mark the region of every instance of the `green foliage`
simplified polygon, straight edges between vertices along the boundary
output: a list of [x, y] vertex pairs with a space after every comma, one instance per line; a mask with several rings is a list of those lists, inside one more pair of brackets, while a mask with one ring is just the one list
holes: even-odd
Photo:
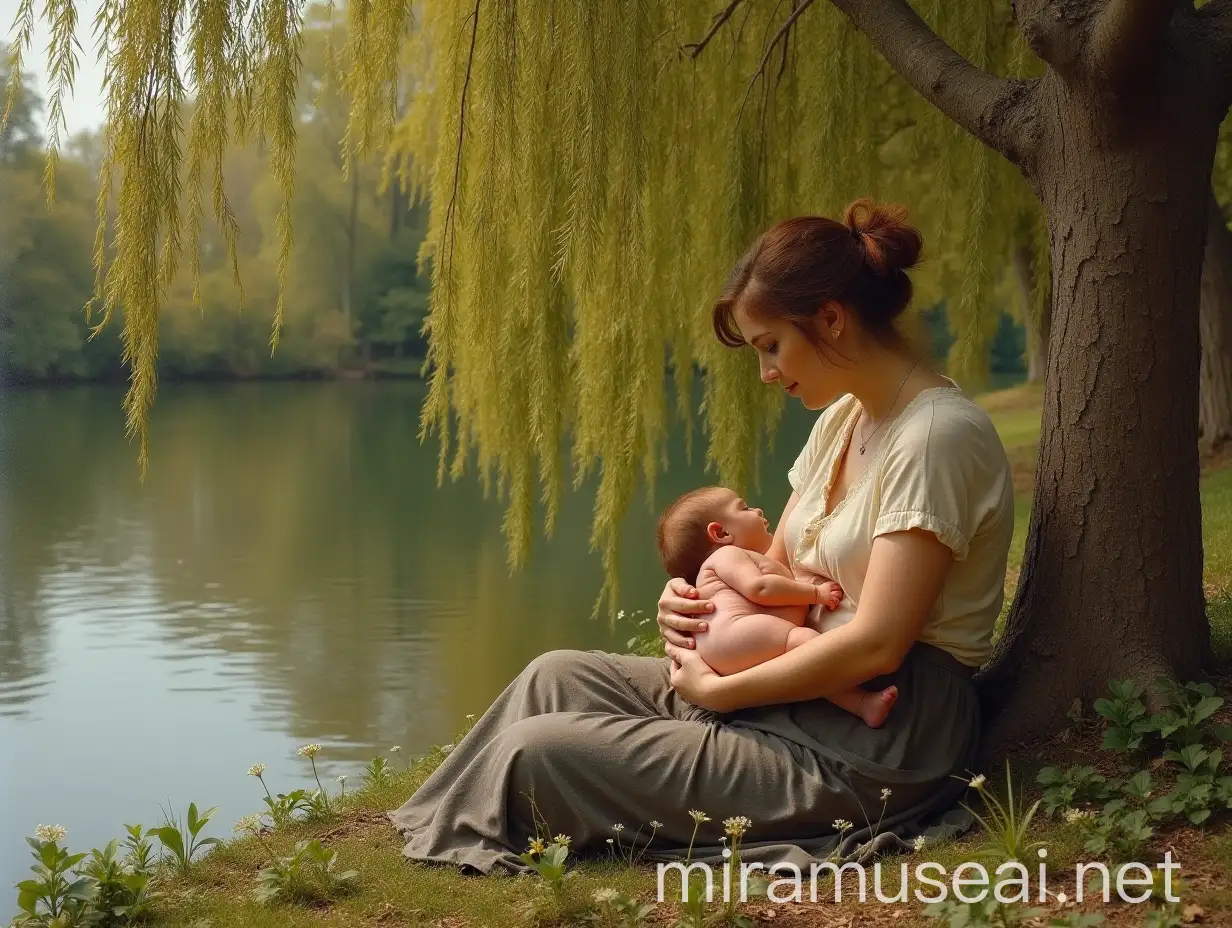
[[142, 920], [151, 913], [151, 903], [159, 894], [151, 890], [152, 873], [148, 867], [137, 867], [131, 859], [117, 859], [118, 840], [111, 840], [103, 850], [93, 849], [84, 867], [79, 871], [94, 882], [94, 892], [91, 902], [97, 916], [93, 923], [103, 928]]
[[266, 904], [287, 901], [309, 901], [328, 900], [358, 890], [358, 872], [353, 870], [337, 871], [337, 851], [324, 847], [316, 838], [298, 842], [292, 854], [272, 860], [270, 865], [258, 873], [254, 895], [257, 901]]
[[373, 758], [365, 768], [364, 779], [365, 785], [371, 788], [377, 788], [385, 785], [389, 782], [388, 763], [383, 756], [378, 755]]
[[[207, 287], [240, 277], [248, 304], [275, 306], [273, 342], [287, 348], [301, 302], [342, 304], [343, 313], [300, 326], [304, 341], [344, 351], [357, 323], [375, 354], [410, 341], [422, 292], [402, 287], [374, 301], [377, 322], [355, 313], [364, 226], [353, 190], [376, 179], [363, 156], [386, 149], [381, 175], [431, 207], [421, 260], [433, 279], [427, 333], [432, 386], [421, 417], [421, 433], [440, 435], [440, 475], [460, 476], [470, 465], [508, 502], [504, 528], [513, 567], [529, 554], [536, 501], [542, 501], [550, 535], [566, 480], [560, 449], [568, 442], [575, 485], [599, 472], [592, 545], [603, 553], [605, 598], [615, 613], [621, 520], [641, 479], [652, 497], [669, 427], [664, 368], [669, 359], [689, 447], [695, 430], [688, 388], [696, 368], [704, 375], [702, 422], [719, 481], [745, 492], [757, 476], [761, 447], [772, 437], [784, 398], [758, 386], [751, 357], [719, 347], [708, 330], [706, 308], [738, 255], [769, 223], [801, 211], [833, 214], [859, 194], [907, 199], [935, 258], [916, 277], [922, 307], [949, 293], [946, 312], [957, 340], [951, 366], [961, 376], [982, 377], [999, 316], [988, 299], [1010, 244], [1040, 225], [1038, 208], [1015, 170], [922, 102], [831, 4], [811, 4], [787, 27], [782, 6], [747, 3], [701, 47], [714, 13], [707, 5], [645, 1], [628, 8], [537, 0], [508, 4], [424, 2], [412, 22], [409, 0], [348, 4], [344, 39], [335, 33], [331, 10], [267, 0], [229, 0], [199, 6], [137, 0], [104, 8], [97, 37], [106, 69], [106, 128], [99, 151], [93, 293], [105, 321], [123, 312], [123, 357], [132, 370], [125, 409], [145, 466], [147, 417], [154, 395], [164, 312], [177, 302], [214, 306]], [[980, 68], [1022, 76], [1038, 69], [1012, 28], [1010, 3], [922, 5], [921, 13], [940, 35]], [[237, 273], [245, 192], [230, 189], [223, 170], [235, 144], [262, 140], [269, 162], [256, 267]], [[52, 26], [53, 122], [62, 90], [72, 84], [74, 0], [54, 0], [43, 13]], [[334, 172], [307, 169], [304, 158], [321, 137], [334, 147]], [[335, 287], [295, 283], [301, 256], [333, 276]], [[32, 34], [33, 6], [26, 3], [17, 33], [15, 81]], [[201, 190], [208, 182], [216, 228], [205, 226]], [[296, 191], [321, 206], [304, 218]], [[180, 61], [171, 35], [183, 35], [187, 52]]]
[[26, 841], [32, 849], [36, 864], [31, 868], [36, 877], [17, 883], [19, 916], [16, 924], [29, 927], [66, 928], [86, 924], [94, 888], [91, 879], [74, 873], [74, 868], [85, 858], [85, 854], [71, 854], [56, 841], [29, 836]]
[[1010, 928], [1045, 914], [1046, 910], [999, 902], [994, 896], [990, 895], [979, 902], [965, 903], [955, 899], [949, 899], [927, 905], [923, 913], [928, 917], [936, 919], [949, 928]]
[[1111, 798], [1115, 791], [1105, 778], [1092, 767], [1079, 765], [1061, 771], [1053, 767], [1044, 767], [1037, 776], [1037, 782], [1045, 787], [1042, 798], [1045, 814], [1051, 817], [1058, 811], [1075, 807], [1085, 803], [1103, 802]]
[[1135, 681], [1110, 681], [1111, 698], [1100, 698], [1095, 701], [1094, 708], [1097, 713], [1108, 721], [1103, 744], [1104, 749], [1126, 752], [1136, 751], [1141, 746], [1144, 734], [1150, 730], [1150, 722], [1146, 717], [1146, 707], [1142, 699], [1144, 688]]
[[200, 833], [217, 811], [217, 807], [212, 807], [199, 815], [195, 802], [189, 804], [186, 821], [182, 824], [168, 812], [164, 826], [149, 830], [171, 854], [182, 873], [188, 872], [198, 851], [210, 846], [221, 844], [220, 839], [213, 837], [199, 838]]
[[286, 793], [279, 793], [276, 797], [268, 794], [263, 798], [275, 827], [282, 827], [291, 822], [297, 813], [308, 810], [310, 806], [310, 793], [305, 789], [299, 788]]
[[985, 805], [985, 811], [983, 815], [969, 809], [986, 833], [989, 845], [979, 856], [1000, 861], [1027, 861], [1031, 853], [1043, 843], [1029, 840], [1030, 825], [1043, 800], [1037, 800], [1029, 808], [1025, 807], [1025, 799], [1020, 788], [1018, 801], [1015, 797], [1012, 774], [1008, 758], [1006, 764], [1006, 797], [1003, 802], [985, 784], [985, 779], [982, 775], [974, 778], [970, 783], [978, 792]]

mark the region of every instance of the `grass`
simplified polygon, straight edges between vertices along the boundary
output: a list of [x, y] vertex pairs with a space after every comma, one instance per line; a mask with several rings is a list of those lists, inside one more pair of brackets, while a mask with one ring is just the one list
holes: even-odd
[[[261, 844], [254, 837], [239, 839], [217, 849], [185, 876], [164, 881], [156, 923], [193, 928], [285, 928], [331, 926], [355, 928], [428, 924], [441, 927], [526, 925], [533, 902], [544, 895], [539, 878], [463, 877], [454, 869], [409, 865], [401, 855], [402, 840], [386, 822], [383, 811], [398, 807], [445, 757], [437, 749], [407, 771], [391, 773], [388, 784], [353, 791], [337, 803], [340, 813], [325, 823], [299, 823], [265, 836], [277, 854], [285, 854], [302, 838], [317, 837], [338, 852], [340, 868], [360, 871], [360, 891], [316, 906], [258, 905], [251, 895], [255, 874], [268, 862]], [[1232, 653], [1232, 468], [1212, 470], [1202, 481], [1205, 572], [1214, 635], [1222, 653]], [[1031, 501], [1030, 483], [1039, 431], [1039, 389], [1020, 387], [980, 397], [1003, 438], [1015, 470], [1017, 523], [1009, 559], [1014, 568], [1006, 590], [1012, 595], [1024, 546]], [[1220, 924], [1232, 916], [1232, 831], [1226, 826], [1201, 833], [1191, 830], [1168, 836], [1167, 841], [1187, 851], [1185, 877], [1195, 876], [1193, 892], [1185, 900], [1206, 906], [1205, 923]], [[852, 903], [769, 907], [763, 903], [742, 908], [762, 923], [897, 926], [937, 924], [921, 917], [919, 904], [856, 906]], [[587, 862], [572, 868], [570, 896], [584, 904], [597, 889], [609, 887], [644, 899], [654, 899], [654, 871], [613, 862]], [[1060, 876], [1083, 856], [1075, 829], [1057, 822], [1040, 821], [1036, 838], [1048, 842], [1050, 873]], [[982, 846], [985, 836], [973, 833], [963, 840], [929, 847], [925, 858], [943, 865], [948, 872]], [[1107, 907], [1108, 926], [1141, 925], [1144, 914], [1139, 906]], [[1064, 738], [1052, 746], [1074, 761], [1091, 762], [1099, 736], [1093, 746]], [[1015, 765], [1016, 778], [1029, 784], [1039, 766], [1058, 760], [1042, 753]], [[674, 925], [676, 905], [662, 904], [649, 921]], [[889, 861], [887, 891], [894, 893], [899, 861]], [[990, 784], [1001, 791], [1003, 776], [990, 771]], [[819, 898], [832, 889], [819, 881]]]

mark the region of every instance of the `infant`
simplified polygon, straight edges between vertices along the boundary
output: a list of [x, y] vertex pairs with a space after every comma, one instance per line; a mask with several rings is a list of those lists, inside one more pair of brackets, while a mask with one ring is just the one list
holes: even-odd
[[[682, 577], [697, 588], [700, 598], [712, 601], [715, 611], [706, 617], [708, 631], [695, 634], [696, 648], [703, 660], [720, 675], [734, 674], [771, 659], [818, 637], [820, 633], [805, 625], [810, 605], [821, 604], [832, 610], [839, 606], [844, 594], [837, 583], [821, 576], [812, 583], [795, 579], [788, 568], [766, 555], [773, 539], [761, 509], [751, 508], [731, 489], [707, 486], [683, 495], [665, 509], [657, 525], [657, 543], [668, 575]], [[880, 727], [898, 697], [896, 686], [873, 692], [855, 688], [828, 697], [833, 703], [863, 719], [871, 727]]]

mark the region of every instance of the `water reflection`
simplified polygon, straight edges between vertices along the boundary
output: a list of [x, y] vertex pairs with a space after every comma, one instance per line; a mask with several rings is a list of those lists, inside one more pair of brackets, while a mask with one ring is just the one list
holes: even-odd
[[[589, 552], [591, 488], [565, 498], [554, 540], [539, 539], [529, 566], [511, 578], [500, 532], [501, 504], [484, 498], [474, 477], [436, 488], [436, 446], [417, 441], [418, 384], [268, 384], [167, 387], [161, 393], [152, 421], [153, 466], [144, 485], [137, 480], [134, 448], [122, 437], [118, 391], [102, 387], [0, 394], [0, 745], [0, 888], [23, 870], [21, 837], [42, 821], [68, 825], [75, 848], [117, 835], [122, 821], [154, 821], [161, 804], [221, 803], [227, 824], [257, 806], [257, 795], [242, 775], [249, 763], [268, 761], [276, 789], [303, 777], [293, 749], [305, 741], [321, 742], [325, 774], [356, 773], [360, 761], [397, 742], [410, 754], [449, 738], [467, 713], [481, 711], [529, 658], [554, 647], [618, 647], [629, 634], [586, 619], [600, 583], [599, 558]], [[641, 498], [625, 525], [624, 606], [651, 610], [663, 580], [651, 543], [654, 517]], [[797, 407], [781, 428], [758, 502], [774, 512], [788, 496], [784, 473], [811, 422]], [[659, 502], [709, 479], [698, 462], [678, 465], [660, 481]]]

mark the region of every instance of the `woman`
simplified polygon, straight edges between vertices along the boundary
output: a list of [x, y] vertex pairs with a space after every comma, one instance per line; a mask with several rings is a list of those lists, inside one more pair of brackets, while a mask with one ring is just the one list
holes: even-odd
[[[739, 262], [714, 310], [714, 329], [723, 344], [756, 349], [763, 382], [779, 384], [811, 410], [826, 407], [788, 476], [793, 489], [769, 553], [801, 575], [820, 574], [838, 581], [848, 597], [819, 627], [825, 633], [803, 646], [741, 673], [719, 678], [694, 652], [691, 633], [703, 629], [709, 605], [680, 577], [669, 581], [659, 602], [658, 620], [670, 660], [570, 651], [545, 653], [519, 675], [418, 792], [390, 817], [408, 838], [406, 856], [490, 870], [497, 865], [520, 869], [516, 854], [537, 829], [531, 802], [552, 833], [567, 832], [580, 850], [598, 850], [656, 822], [654, 851], [668, 856], [688, 845], [693, 826], [688, 810], [753, 819], [744, 847], [746, 859], [807, 865], [809, 857], [829, 855], [844, 835], [851, 844], [876, 830], [906, 839], [920, 834], [960, 794], [977, 749], [980, 716], [970, 675], [987, 657], [1000, 608], [1013, 519], [1012, 483], [1006, 453], [988, 417], [951, 381], [928, 370], [895, 326], [913, 290], [906, 272], [916, 264], [923, 243], [902, 212], [863, 200], [849, 206], [842, 222], [812, 216], [783, 221], [764, 234]], [[894, 683], [900, 698], [883, 727], [874, 730], [822, 697], [855, 686], [879, 688]], [[717, 857], [720, 829], [710, 824], [694, 856]]]

